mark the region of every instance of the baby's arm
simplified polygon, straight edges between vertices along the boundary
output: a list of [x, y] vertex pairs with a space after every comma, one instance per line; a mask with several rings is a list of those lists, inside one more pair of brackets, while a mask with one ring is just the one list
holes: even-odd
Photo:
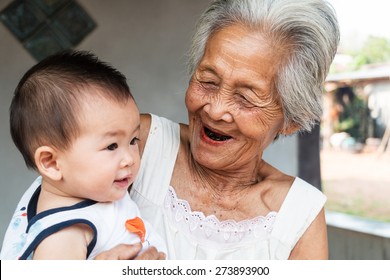
[[76, 224], [61, 230], [45, 238], [38, 246], [34, 252], [33, 257], [34, 260], [85, 260], [87, 255], [87, 249], [88, 245], [92, 239], [93, 234], [91, 228], [85, 225], [81, 224]]

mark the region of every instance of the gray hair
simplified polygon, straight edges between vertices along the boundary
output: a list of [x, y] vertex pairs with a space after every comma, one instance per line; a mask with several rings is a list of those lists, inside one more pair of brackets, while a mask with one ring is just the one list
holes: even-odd
[[315, 124], [319, 121], [322, 115], [322, 106], [323, 84], [337, 50], [339, 39], [339, 28], [334, 9], [325, 1], [319, 0], [215, 0], [200, 18], [192, 42], [189, 54], [189, 71], [193, 74], [203, 55], [207, 41], [214, 33], [230, 25], [239, 24], [253, 30], [261, 32], [269, 37], [274, 44], [287, 49], [287, 56], [279, 68], [274, 82], [275, 90], [279, 94], [284, 114], [284, 127], [293, 124], [297, 125], [301, 131], [310, 131]]

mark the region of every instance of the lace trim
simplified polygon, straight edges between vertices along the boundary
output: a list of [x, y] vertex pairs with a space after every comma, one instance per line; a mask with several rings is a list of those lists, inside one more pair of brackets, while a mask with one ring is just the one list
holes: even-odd
[[216, 216], [212, 215], [206, 217], [202, 212], [192, 211], [188, 201], [177, 198], [175, 191], [170, 185], [166, 196], [164, 205], [170, 217], [179, 228], [188, 232], [193, 236], [218, 242], [230, 243], [241, 242], [245, 239], [249, 239], [267, 237], [273, 229], [273, 225], [277, 215], [277, 213], [272, 211], [265, 216], [260, 216], [252, 219], [240, 221], [238, 222], [233, 220], [219, 221]]

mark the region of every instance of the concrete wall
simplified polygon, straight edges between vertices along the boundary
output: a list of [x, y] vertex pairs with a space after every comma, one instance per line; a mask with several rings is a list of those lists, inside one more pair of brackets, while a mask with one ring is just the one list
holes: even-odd
[[[80, 0], [78, 1], [96, 22], [98, 27], [77, 47], [95, 52], [101, 59], [111, 63], [128, 77], [129, 84], [139, 106], [141, 112], [152, 112], [179, 122], [187, 122], [187, 114], [184, 105], [184, 96], [188, 79], [186, 67], [186, 53], [195, 23], [199, 15], [206, 7], [210, 1], [206, 0], [115, 0], [111, 1], [101, 0]], [[24, 191], [37, 175], [27, 170], [21, 157], [13, 144], [9, 133], [8, 116], [8, 110], [11, 100], [13, 91], [22, 75], [36, 62], [1, 22], [0, 25], [0, 177], [2, 181], [0, 185], [0, 239], [1, 241], [17, 202]], [[272, 164], [289, 174], [295, 175], [297, 170], [296, 139], [292, 136], [274, 144], [266, 151], [265, 156]], [[12, 0], [0, 0], [0, 10], [7, 6]]]
[[326, 216], [328, 227], [329, 259], [334, 260], [390, 260], [390, 223], [385, 223], [345, 214], [333, 212], [327, 212]]

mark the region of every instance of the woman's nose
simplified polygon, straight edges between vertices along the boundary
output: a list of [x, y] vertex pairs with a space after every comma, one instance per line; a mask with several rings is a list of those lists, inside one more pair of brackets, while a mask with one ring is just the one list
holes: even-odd
[[227, 103], [227, 100], [223, 100], [222, 98], [218, 97], [217, 98], [213, 98], [203, 107], [204, 111], [208, 114], [210, 118], [216, 121], [220, 121], [221, 120], [229, 123], [233, 121], [233, 117], [230, 111], [229, 107]]

